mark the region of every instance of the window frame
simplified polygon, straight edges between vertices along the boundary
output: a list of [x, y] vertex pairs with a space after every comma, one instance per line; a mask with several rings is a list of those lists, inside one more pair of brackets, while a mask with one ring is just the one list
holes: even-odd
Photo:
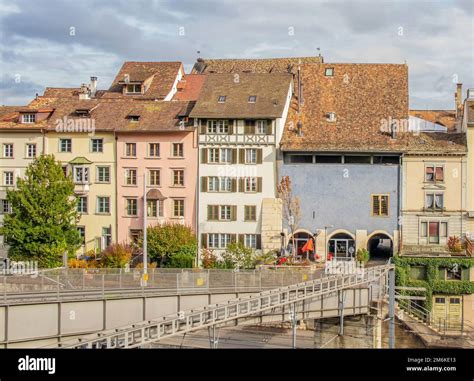
[[[96, 196], [96, 214], [105, 215], [109, 215], [111, 214], [110, 209], [111, 208], [110, 201], [110, 196], [98, 196], [100, 195]], [[107, 206], [107, 211], [100, 211], [101, 201], [106, 201], [103, 205], [103, 206]]]
[[126, 197], [125, 210], [125, 216], [128, 217], [138, 217], [138, 198], [136, 197]]
[[[3, 143], [3, 158], [8, 159], [13, 159], [14, 157], [14, 143]], [[8, 156], [7, 154], [8, 151]]]
[[[371, 194], [371, 216], [374, 217], [384, 217], [382, 218], [390, 217], [390, 194]], [[375, 209], [374, 198], [376, 197], [378, 198], [378, 202], [379, 208], [378, 213], [375, 213]], [[387, 212], [385, 215], [383, 212], [383, 201], [382, 201], [385, 197], [386, 199], [386, 208]]]
[[[184, 158], [184, 143], [180, 142], [176, 142], [178, 143], [172, 143], [172, 153], [171, 151], [172, 158]], [[175, 149], [178, 148], [177, 150]]]
[[[32, 124], [36, 123], [36, 114], [34, 113], [23, 113], [22, 116], [22, 124]], [[29, 117], [33, 120], [27, 120], [28, 118], [26, 117]]]
[[[173, 218], [185, 218], [185, 199], [183, 198], [174, 198], [173, 201]], [[182, 214], [177, 215], [176, 212], [176, 210], [177, 204], [179, 209], [182, 209]], [[180, 212], [181, 212], [181, 210], [177, 210]], [[181, 204], [181, 207], [178, 205]]]
[[[14, 171], [4, 171], [3, 174], [3, 186], [15, 186], [15, 176]], [[6, 181], [10, 176], [11, 174], [11, 183], [8, 181]]]
[[[96, 166], [96, 183], [103, 184], [109, 184], [111, 181], [111, 170], [110, 172], [111, 167], [110, 166], [106, 166], [100, 165], [98, 166]], [[102, 173], [103, 176], [105, 174], [100, 172], [103, 170], [106, 170], [107, 178], [106, 180], [102, 179], [102, 181], [100, 178]]]
[[[126, 142], [125, 145], [125, 157], [130, 158], [136, 158], [137, 150], [137, 143], [131, 142]], [[133, 154], [129, 154], [131, 153], [132, 150], [133, 152]], [[129, 149], [129, 148], [134, 148], [130, 150]]]
[[[77, 196], [78, 203], [77, 204], [77, 212], [81, 214], [88, 214], [88, 205], [89, 207], [88, 200], [88, 196]], [[81, 201], [85, 200], [85, 203]]]
[[[70, 138], [60, 138], [59, 141], [59, 152], [62, 153], [72, 153], [72, 139]], [[64, 143], [65, 145], [65, 146], [63, 145]], [[63, 149], [64, 148], [66, 149]]]
[[[160, 158], [161, 151], [161, 147], [160, 143], [152, 142], [154, 143], [148, 143], [148, 157], [151, 158]], [[152, 154], [152, 147], [155, 147], [153, 148], [154, 154]]]
[[[32, 159], [37, 157], [37, 144], [35, 143], [26, 143], [26, 156], [28, 159]], [[33, 147], [34, 147], [34, 155], [30, 155], [30, 148]]]
[[[136, 168], [125, 168], [125, 186], [131, 186], [129, 187], [137, 186], [138, 184], [138, 169]], [[133, 173], [134, 173], [134, 175], [130, 175]]]
[[[104, 139], [102, 138], [91, 138], [91, 147], [90, 145], [91, 151], [89, 152], [94, 153], [103, 153], [104, 151]], [[98, 144], [96, 146], [96, 143], [100, 143]]]

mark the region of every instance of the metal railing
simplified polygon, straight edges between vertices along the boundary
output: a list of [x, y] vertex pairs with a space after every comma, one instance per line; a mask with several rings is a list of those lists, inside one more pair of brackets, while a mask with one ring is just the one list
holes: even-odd
[[210, 305], [196, 311], [192, 310], [163, 317], [161, 321], [148, 321], [135, 324], [118, 329], [106, 331], [61, 342], [57, 345], [62, 348], [133, 348], [156, 342], [164, 338], [226, 323], [235, 320], [262, 314], [268, 311], [292, 305], [293, 314], [296, 310], [296, 303], [306, 300], [316, 298], [342, 290], [356, 287], [376, 281], [386, 274], [388, 270], [393, 269], [393, 265], [384, 265], [370, 268], [360, 274], [335, 275], [262, 292], [256, 295], [230, 300], [225, 303]]

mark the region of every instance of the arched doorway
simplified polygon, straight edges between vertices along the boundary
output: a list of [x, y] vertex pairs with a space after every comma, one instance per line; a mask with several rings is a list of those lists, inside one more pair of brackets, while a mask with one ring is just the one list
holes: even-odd
[[367, 244], [368, 250], [370, 254], [370, 261], [386, 261], [393, 256], [393, 241], [389, 235], [385, 233], [377, 233], [372, 235], [369, 239]]
[[[314, 260], [315, 244], [312, 234], [305, 232], [298, 232], [294, 234], [296, 249], [296, 255], [304, 259]], [[308, 242], [308, 240], [312, 240], [312, 250], [303, 250]], [[292, 244], [293, 241], [290, 237], [289, 244]]]
[[355, 242], [354, 238], [350, 235], [346, 233], [336, 233], [329, 238], [328, 244], [328, 248], [327, 259], [329, 260], [333, 258], [338, 259], [352, 259], [355, 255]]

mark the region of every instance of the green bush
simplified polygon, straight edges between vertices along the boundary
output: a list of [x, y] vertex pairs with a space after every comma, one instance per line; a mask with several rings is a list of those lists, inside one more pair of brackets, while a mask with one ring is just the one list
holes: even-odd
[[261, 265], [271, 265], [275, 263], [277, 259], [277, 255], [278, 251], [273, 250], [271, 251], [266, 252], [268, 253], [263, 253], [259, 254], [254, 257], [254, 266]]
[[132, 247], [127, 244], [112, 244], [105, 249], [101, 255], [102, 259], [102, 263], [103, 267], [118, 268], [124, 268], [130, 262], [132, 255]]
[[367, 249], [363, 248], [357, 250], [356, 257], [357, 261], [362, 263], [366, 263], [369, 261], [370, 257], [370, 255]]
[[166, 267], [171, 268], [191, 268], [194, 266], [195, 258], [195, 254], [193, 253], [180, 252], [175, 254], [170, 257], [166, 264]]
[[223, 267], [229, 269], [248, 269], [256, 267], [254, 263], [253, 249], [246, 247], [243, 243], [239, 242], [233, 242], [228, 245], [225, 252], [222, 255], [222, 259]]

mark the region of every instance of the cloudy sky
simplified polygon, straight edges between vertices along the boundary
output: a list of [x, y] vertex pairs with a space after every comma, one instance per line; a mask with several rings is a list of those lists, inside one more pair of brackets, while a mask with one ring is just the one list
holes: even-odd
[[182, 61], [188, 71], [197, 57], [228, 58], [253, 58], [318, 55], [320, 51], [326, 62], [409, 63], [410, 101], [412, 108], [453, 108], [455, 83], [462, 82], [465, 88], [474, 87], [474, 2], [470, 0], [403, 0], [393, 1], [381, 0], [365, 1], [271, 0], [265, 1], [235, 0], [231, 1], [183, 0], [101, 0], [52, 1], [48, 0], [0, 0], [0, 105], [23, 105], [46, 87], [77, 87], [92, 75], [98, 76], [100, 88], [107, 88], [123, 61]]

